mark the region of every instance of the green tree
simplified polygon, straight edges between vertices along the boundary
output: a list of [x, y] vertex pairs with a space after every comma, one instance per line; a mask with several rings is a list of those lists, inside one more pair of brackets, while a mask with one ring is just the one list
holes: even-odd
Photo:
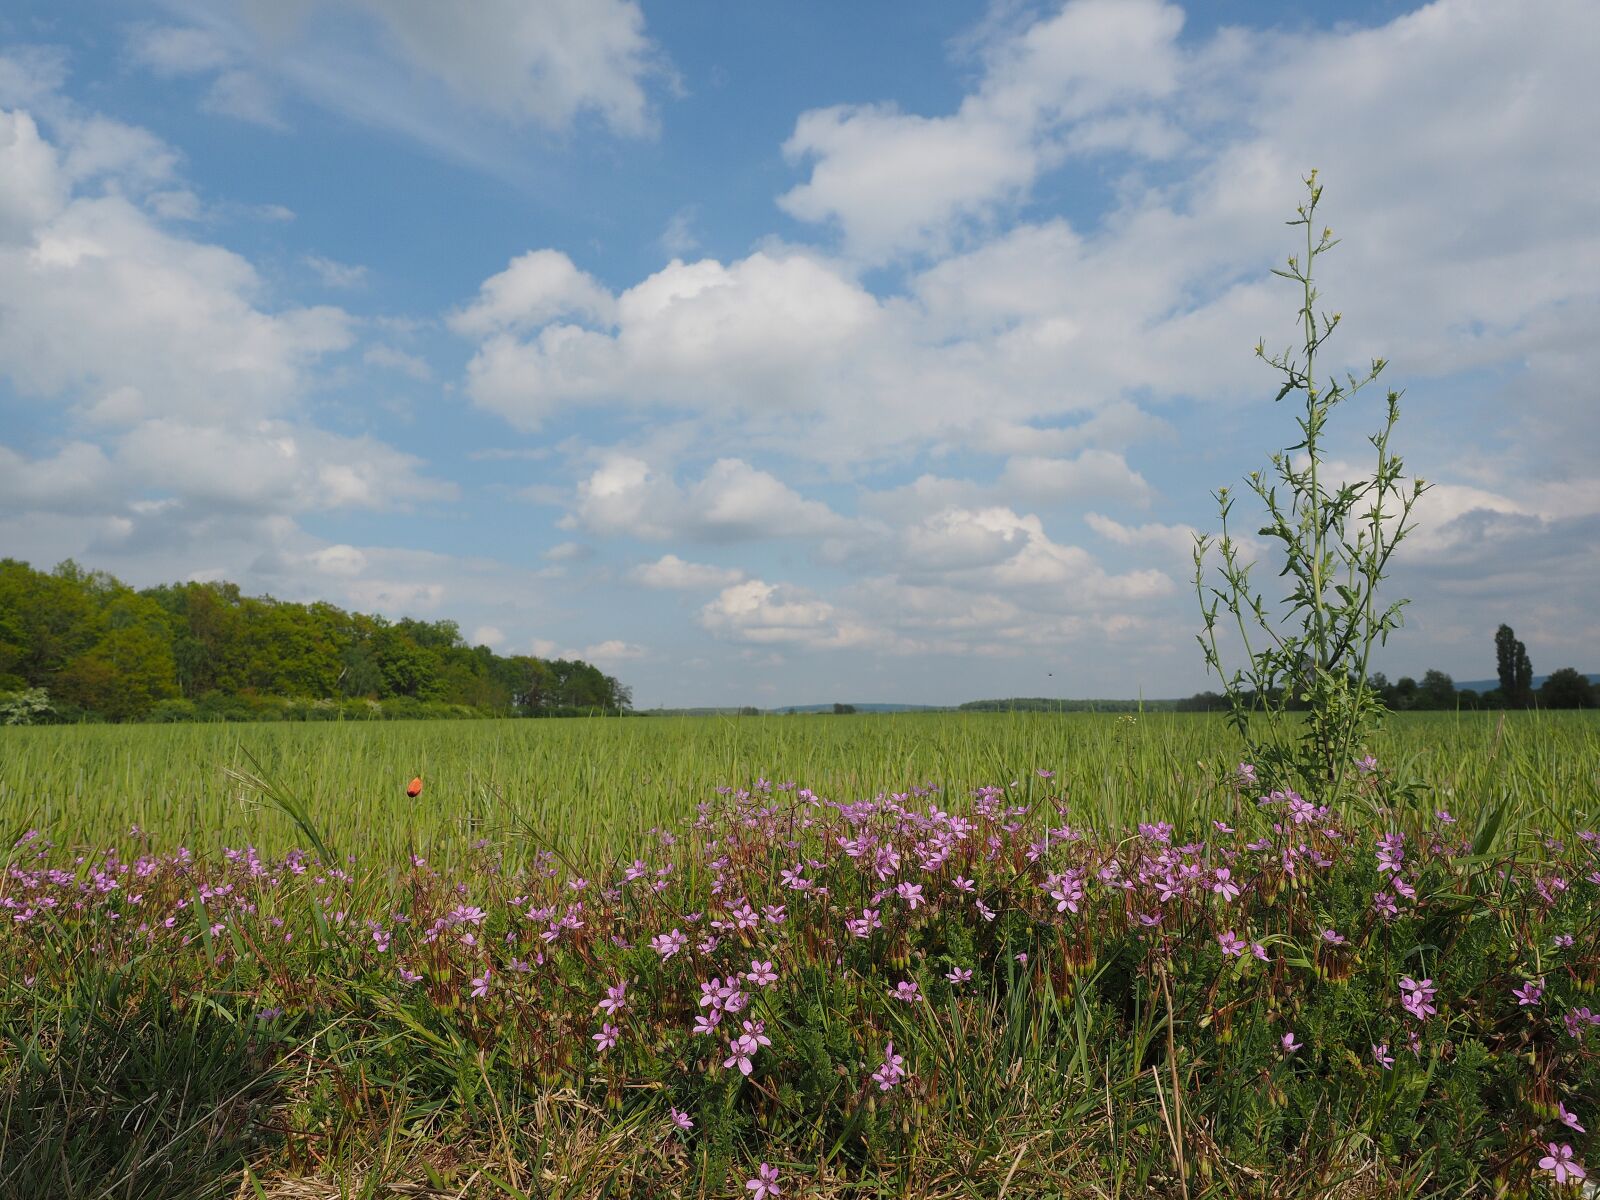
[[89, 650], [75, 658], [57, 677], [57, 694], [72, 703], [116, 722], [145, 716], [157, 701], [178, 695], [176, 673], [169, 642], [147, 624], [140, 623], [111, 629]]
[[1542, 707], [1560, 709], [1592, 708], [1597, 706], [1596, 689], [1586, 676], [1573, 667], [1563, 667], [1551, 673], [1546, 679], [1539, 690], [1539, 700]]
[[245, 614], [239, 588], [232, 583], [191, 583], [147, 589], [143, 594], [153, 599], [178, 620], [173, 649], [179, 683], [185, 697], [192, 699], [214, 692], [236, 692], [244, 685]]
[[336, 688], [340, 666], [337, 648], [312, 619], [305, 606], [264, 598], [244, 600], [241, 611], [243, 627], [238, 637], [240, 690], [266, 695], [321, 698], [331, 696]]
[[51, 687], [55, 677], [68, 663], [94, 645], [103, 629], [99, 598], [90, 587], [95, 577], [67, 559], [49, 574], [32, 570], [26, 563], [11, 559], [0, 560], [0, 623], [6, 631], [6, 672], [31, 687]]
[[436, 660], [420, 647], [397, 626], [387, 626], [377, 629], [371, 641], [374, 657], [383, 681], [383, 695], [424, 699], [434, 698], [438, 688]]
[[15, 670], [20, 666], [27, 651], [27, 640], [26, 633], [17, 614], [0, 610], [0, 690], [21, 690], [26, 682]]
[[495, 672], [509, 692], [513, 711], [525, 716], [539, 715], [553, 703], [555, 681], [550, 662], [530, 656], [516, 655], [500, 661]]
[[1430, 669], [1425, 672], [1419, 686], [1422, 707], [1433, 709], [1450, 709], [1456, 706], [1456, 691], [1452, 677], [1447, 673], [1434, 669]]
[[1530, 659], [1522, 642], [1515, 637], [1514, 632], [1508, 624], [1501, 624], [1495, 635], [1497, 671], [1501, 691], [1510, 705], [1524, 707], [1531, 701], [1533, 671]]
[[305, 604], [242, 595], [235, 584], [188, 582], [134, 591], [108, 574], [83, 569], [69, 559], [47, 574], [19, 561], [0, 558], [0, 692], [54, 688], [66, 715], [96, 715], [120, 721], [149, 715], [159, 703], [161, 719], [236, 719], [310, 712], [301, 701], [336, 697], [382, 699], [417, 715], [440, 715], [438, 706], [462, 706], [484, 712], [524, 715], [626, 711], [632, 706], [630, 689], [592, 664], [577, 660], [552, 662], [528, 656], [499, 657], [487, 646], [468, 647], [454, 621], [388, 620], [381, 616], [348, 612], [325, 602]]

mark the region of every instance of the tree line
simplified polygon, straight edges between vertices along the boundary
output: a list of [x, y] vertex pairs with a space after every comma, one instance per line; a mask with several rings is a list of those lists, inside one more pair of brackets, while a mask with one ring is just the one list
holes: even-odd
[[[1533, 708], [1572, 709], [1600, 707], [1600, 692], [1587, 676], [1574, 667], [1563, 667], [1553, 672], [1535, 689], [1534, 671], [1525, 647], [1508, 624], [1501, 624], [1495, 634], [1497, 686], [1480, 692], [1470, 688], [1457, 688], [1450, 674], [1433, 668], [1425, 671], [1420, 681], [1407, 675], [1392, 682], [1381, 672], [1372, 674], [1367, 683], [1390, 711], [1456, 710], [1462, 708], [1495, 710]], [[1213, 692], [1203, 692], [1177, 703], [1181, 711], [1219, 711], [1228, 708], [1226, 696]]]
[[105, 572], [84, 569], [70, 559], [47, 573], [7, 557], [0, 560], [0, 721], [326, 719], [346, 717], [551, 716], [623, 712], [632, 708], [629, 688], [586, 661], [496, 654], [488, 646], [469, 646], [452, 620], [427, 621], [351, 612], [325, 602], [305, 604], [243, 595], [237, 584], [188, 582], [136, 590]]

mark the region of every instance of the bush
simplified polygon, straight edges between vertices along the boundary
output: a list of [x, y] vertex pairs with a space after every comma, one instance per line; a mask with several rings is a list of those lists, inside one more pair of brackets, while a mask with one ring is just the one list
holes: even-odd
[[156, 703], [145, 719], [152, 723], [167, 723], [190, 722], [199, 718], [196, 704], [192, 701], [184, 699], [167, 699]]
[[42, 688], [26, 688], [16, 691], [0, 693], [0, 725], [29, 725], [50, 723], [57, 715], [48, 691]]

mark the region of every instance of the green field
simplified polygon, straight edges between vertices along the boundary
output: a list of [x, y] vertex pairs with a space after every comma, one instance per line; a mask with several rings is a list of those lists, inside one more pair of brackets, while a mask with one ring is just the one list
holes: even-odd
[[1238, 739], [1220, 716], [971, 713], [324, 724], [59, 726], [0, 730], [0, 918], [0, 1200], [48, 1195], [98, 1200], [423, 1196], [536, 1200], [745, 1195], [764, 1178], [782, 1178], [783, 1200], [1151, 1195], [1193, 1200], [1549, 1195], [1553, 1169], [1590, 1151], [1575, 1122], [1600, 1120], [1600, 839], [1600, 721], [1594, 714], [1524, 712], [1392, 717], [1337, 805], [1324, 807], [1244, 778]]
[[[186, 843], [198, 850], [250, 843], [275, 854], [303, 841], [288, 820], [227, 771], [259, 762], [264, 776], [304, 803], [314, 823], [344, 852], [387, 855], [413, 845], [446, 856], [482, 837], [503, 840], [512, 851], [527, 834], [581, 856], [622, 853], [647, 828], [682, 821], [719, 786], [791, 779], [830, 799], [849, 800], [929, 782], [956, 797], [977, 787], [1020, 780], [1042, 791], [1035, 769], [1056, 770], [1080, 821], [1113, 823], [1158, 818], [1182, 822], [1206, 816], [1221, 776], [1239, 760], [1239, 743], [1220, 716], [1197, 714], [912, 714], [316, 724], [93, 726], [0, 729], [0, 830], [40, 827], [61, 842], [90, 845], [124, 842], [129, 825], [139, 824], [160, 847]], [[1600, 809], [1600, 717], [1583, 713], [1462, 713], [1393, 716], [1371, 747], [1399, 783], [1421, 783], [1465, 819], [1502, 798], [1527, 823], [1554, 829]], [[405, 797], [404, 783], [418, 773], [427, 781], [419, 800]]]

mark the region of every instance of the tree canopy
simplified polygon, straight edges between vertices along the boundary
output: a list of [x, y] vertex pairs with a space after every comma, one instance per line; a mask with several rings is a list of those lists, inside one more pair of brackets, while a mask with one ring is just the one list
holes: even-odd
[[496, 654], [488, 646], [469, 646], [453, 621], [390, 620], [380, 615], [348, 612], [326, 602], [300, 603], [243, 595], [236, 584], [187, 582], [136, 590], [104, 572], [85, 570], [70, 559], [47, 573], [10, 558], [0, 559], [0, 693], [45, 690], [56, 718], [123, 720], [242, 719], [265, 716], [363, 715], [404, 716], [461, 715], [541, 716], [624, 711], [631, 707], [630, 689], [586, 661]]

